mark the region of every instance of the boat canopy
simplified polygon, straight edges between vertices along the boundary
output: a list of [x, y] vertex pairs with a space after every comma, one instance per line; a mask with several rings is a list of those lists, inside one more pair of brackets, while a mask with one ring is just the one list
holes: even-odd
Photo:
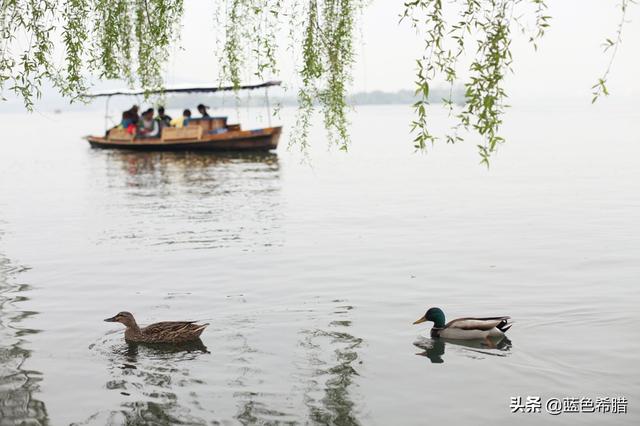
[[120, 95], [127, 96], [137, 96], [147, 94], [185, 93], [211, 93], [221, 91], [244, 90], [250, 90], [264, 88], [281, 85], [281, 81], [268, 81], [262, 83], [253, 85], [229, 86], [201, 87], [171, 88], [166, 88], [158, 90], [152, 90], [148, 91], [140, 90], [120, 90], [90, 94], [86, 96], [90, 98], [108, 97]]

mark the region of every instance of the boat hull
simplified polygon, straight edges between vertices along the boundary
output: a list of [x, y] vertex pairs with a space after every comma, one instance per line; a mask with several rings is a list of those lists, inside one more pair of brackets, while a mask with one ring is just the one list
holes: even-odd
[[212, 135], [204, 135], [199, 139], [173, 140], [163, 140], [159, 138], [124, 140], [113, 140], [105, 137], [95, 136], [89, 136], [85, 138], [94, 148], [157, 151], [267, 151], [276, 149], [281, 132], [281, 126], [247, 131], [233, 131]]

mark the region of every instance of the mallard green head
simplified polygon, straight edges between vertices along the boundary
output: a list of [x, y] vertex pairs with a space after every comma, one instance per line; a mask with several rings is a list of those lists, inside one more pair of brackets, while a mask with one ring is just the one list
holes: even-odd
[[423, 322], [430, 321], [434, 322], [434, 326], [438, 328], [443, 328], [445, 325], [445, 315], [441, 308], [433, 307], [428, 309], [424, 316], [415, 321], [413, 324], [418, 324]]

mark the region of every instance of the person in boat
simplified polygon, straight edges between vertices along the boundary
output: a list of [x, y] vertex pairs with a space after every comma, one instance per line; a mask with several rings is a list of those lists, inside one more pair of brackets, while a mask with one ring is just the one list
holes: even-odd
[[183, 112], [182, 116], [171, 120], [170, 125], [177, 128], [181, 128], [187, 126], [191, 118], [191, 112], [189, 109], [185, 109]]
[[155, 138], [159, 137], [160, 131], [160, 126], [158, 120], [154, 119], [154, 108], [149, 108], [142, 114], [141, 119], [138, 125], [138, 130], [137, 137], [142, 138]]
[[131, 120], [133, 120], [134, 123], [138, 123], [138, 122], [140, 119], [139, 113], [139, 109], [138, 105], [134, 105], [126, 112], [128, 112]]
[[165, 113], [165, 109], [164, 106], [159, 106], [158, 109], [158, 114], [156, 118], [160, 123], [162, 128], [163, 127], [169, 127], [172, 120], [171, 116], [170, 116]]
[[202, 104], [199, 104], [197, 107], [198, 111], [201, 115], [201, 118], [204, 119], [209, 119], [210, 117], [210, 116], [207, 111], [207, 109], [208, 107]]
[[137, 123], [137, 120], [134, 120], [133, 117], [132, 112], [129, 110], [122, 112], [122, 118], [120, 123], [118, 127], [126, 130], [130, 134], [135, 134], [136, 127]]

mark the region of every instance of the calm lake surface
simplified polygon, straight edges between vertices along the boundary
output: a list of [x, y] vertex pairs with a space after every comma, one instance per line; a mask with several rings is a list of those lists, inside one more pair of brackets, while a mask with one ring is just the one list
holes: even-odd
[[[413, 114], [407, 106], [362, 106], [352, 116], [353, 147], [348, 154], [327, 150], [322, 129], [313, 132], [311, 165], [301, 163], [301, 154], [286, 149], [294, 119], [291, 109], [281, 112], [285, 131], [278, 153], [255, 155], [121, 152], [91, 149], [80, 137], [103, 130], [102, 112], [0, 116], [3, 134], [0, 144], [0, 424], [100, 425], [109, 424], [311, 424], [370, 425], [481, 424], [638, 424], [640, 417], [640, 116], [637, 109], [601, 105], [514, 108], [506, 119], [505, 134], [511, 141], [501, 149], [489, 171], [479, 165], [473, 140], [454, 146], [439, 145], [427, 156], [413, 153], [407, 126]], [[429, 327], [411, 325], [430, 305], [442, 307], [449, 318], [511, 314], [516, 324], [496, 349], [437, 342], [421, 337]], [[203, 345], [180, 351], [126, 345], [120, 325], [101, 321], [121, 310], [131, 310], [142, 324], [163, 320], [197, 319], [212, 323], [202, 336]], [[570, 397], [627, 397], [628, 414], [511, 414], [511, 396]]]

